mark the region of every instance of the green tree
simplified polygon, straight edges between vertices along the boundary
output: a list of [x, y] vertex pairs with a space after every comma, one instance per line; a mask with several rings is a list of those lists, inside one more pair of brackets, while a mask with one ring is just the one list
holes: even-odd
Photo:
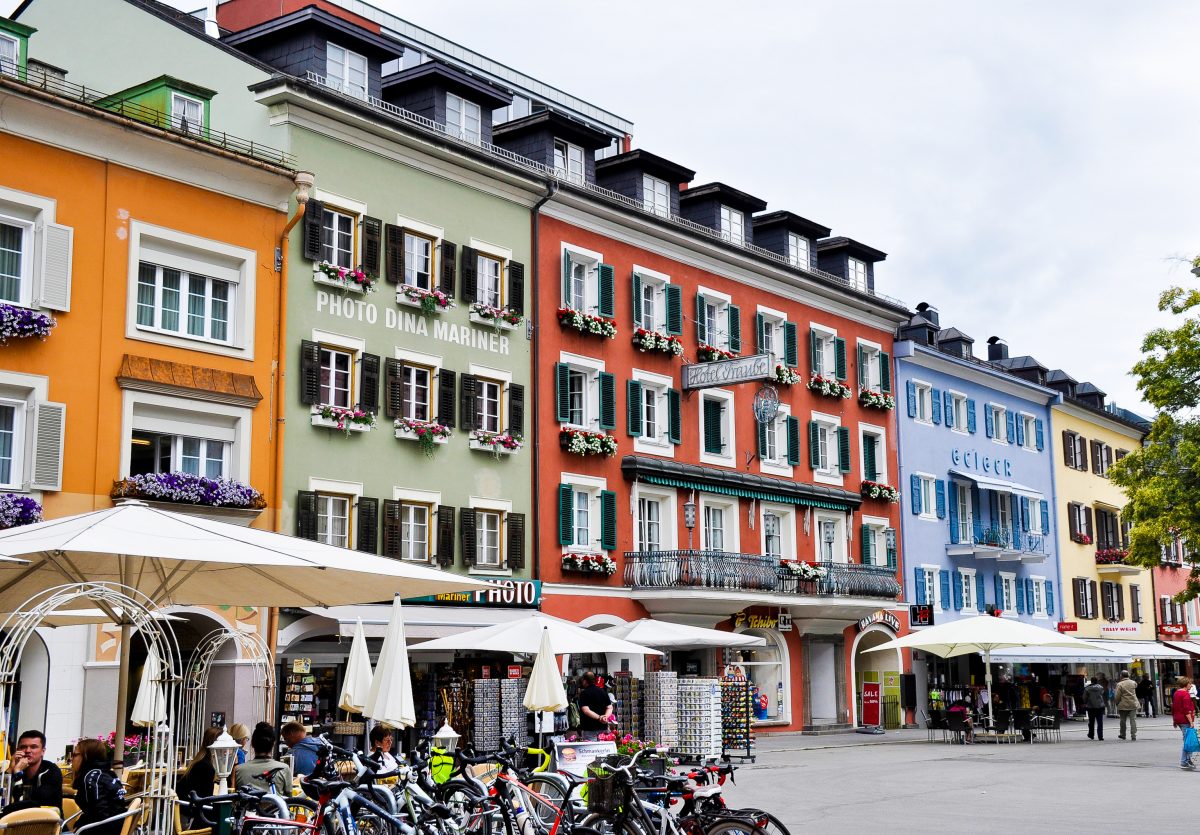
[[[1142, 342], [1143, 357], [1132, 369], [1145, 400], [1159, 411], [1144, 445], [1113, 466], [1110, 477], [1127, 492], [1128, 502], [1124, 515], [1132, 524], [1130, 535], [1130, 561], [1150, 568], [1159, 564], [1161, 545], [1179, 537], [1187, 540], [1191, 548], [1200, 550], [1200, 418], [1196, 417], [1200, 401], [1200, 314], [1200, 290], [1173, 286], [1160, 296], [1158, 309], [1183, 319], [1174, 327], [1150, 330]], [[1177, 599], [1185, 600], [1200, 596], [1200, 570], [1193, 568], [1185, 591]], [[1200, 272], [1200, 257], [1193, 270]]]

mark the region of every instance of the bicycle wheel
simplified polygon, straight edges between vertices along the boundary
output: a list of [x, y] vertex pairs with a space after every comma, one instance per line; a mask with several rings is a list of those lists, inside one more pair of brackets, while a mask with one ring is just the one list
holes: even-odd
[[705, 830], [705, 835], [764, 835], [764, 831], [747, 818], [722, 818], [708, 825]]
[[531, 811], [545, 828], [551, 827], [554, 823], [560, 808], [567, 802], [567, 791], [562, 782], [556, 779], [544, 776], [533, 776], [525, 782], [525, 786], [545, 799], [545, 803], [539, 801], [535, 798], [527, 798], [526, 801]]
[[591, 814], [584, 818], [580, 825], [575, 827], [574, 831], [578, 833], [581, 829], [594, 831], [602, 835], [654, 835], [654, 833], [647, 833], [644, 828], [637, 820], [625, 820], [618, 824], [599, 814]]
[[790, 835], [789, 830], [773, 815], [761, 809], [749, 808], [744, 808], [733, 810], [725, 810], [728, 815], [740, 818], [748, 818], [764, 832], [768, 835]]

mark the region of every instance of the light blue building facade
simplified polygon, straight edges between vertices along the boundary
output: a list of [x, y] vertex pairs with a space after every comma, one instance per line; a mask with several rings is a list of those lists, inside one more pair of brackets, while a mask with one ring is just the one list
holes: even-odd
[[1054, 630], [1061, 608], [1061, 579], [1056, 547], [1050, 409], [1060, 394], [1022, 378], [1008, 359], [1006, 347], [996, 339], [989, 346], [989, 360], [1001, 360], [1010, 371], [973, 356], [971, 338], [954, 329], [940, 329], [937, 311], [923, 304], [895, 342], [900, 481], [904, 492], [901, 534], [907, 569], [906, 596], [909, 603], [930, 605], [935, 623], [994, 611]]

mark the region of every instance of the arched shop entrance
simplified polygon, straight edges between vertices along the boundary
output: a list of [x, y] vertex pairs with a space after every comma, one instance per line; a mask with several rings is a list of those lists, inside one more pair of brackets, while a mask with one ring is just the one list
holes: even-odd
[[881, 624], [875, 624], [865, 628], [855, 639], [852, 658], [852, 669], [855, 697], [855, 724], [862, 725], [862, 703], [863, 685], [867, 683], [880, 684], [881, 694], [880, 722], [883, 727], [889, 729], [899, 729], [902, 725], [904, 717], [901, 701], [901, 687], [903, 663], [901, 650], [881, 651], [869, 651], [897, 637], [893, 630]]

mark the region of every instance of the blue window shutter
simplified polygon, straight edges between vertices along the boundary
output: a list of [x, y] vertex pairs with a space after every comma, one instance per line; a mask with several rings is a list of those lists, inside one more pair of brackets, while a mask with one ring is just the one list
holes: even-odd
[[1044, 424], [1041, 419], [1035, 419], [1035, 436], [1036, 448], [1039, 452], [1044, 450], [1045, 446], [1045, 439]]
[[922, 511], [921, 502], [920, 477], [914, 474], [910, 476], [910, 502], [913, 515], [919, 515]]
[[945, 417], [945, 425], [949, 428], [954, 428], [953, 394], [946, 390], [943, 394]]
[[616, 409], [615, 378], [613, 374], [601, 371], [598, 375], [599, 389], [599, 421], [598, 425], [600, 429], [614, 429], [616, 425]]
[[975, 527], [977, 528], [981, 526], [980, 492], [977, 485], [972, 484], [971, 491], [972, 513]]
[[1017, 445], [1024, 446], [1025, 444], [1025, 438], [1024, 421], [1016, 419], [1014, 415], [1015, 433], [1015, 438]]
[[1013, 443], [1016, 441], [1015, 418], [1014, 414], [1010, 411], [1005, 411], [1005, 438], [1009, 443]]
[[705, 316], [706, 301], [703, 295], [697, 293], [695, 297], [696, 319], [695, 318], [697, 337], [697, 343], [708, 344], [708, 336], [706, 331]]
[[1025, 611], [1024, 588], [1023, 581], [1019, 578], [1014, 579], [1014, 599], [1017, 613], [1022, 615]]
[[850, 472], [851, 468], [850, 435], [850, 430], [846, 427], [839, 427], [837, 431], [838, 444], [839, 466], [840, 471], [844, 474]]
[[914, 570], [914, 599], [917, 604], [922, 605], [927, 603], [926, 575], [924, 569], [917, 567]]
[[627, 383], [627, 419], [628, 435], [639, 438], [643, 433], [643, 395], [641, 382], [630, 379]]
[[844, 338], [838, 337], [834, 339], [835, 363], [835, 375], [838, 380], [845, 381], [847, 377], [846, 343]]
[[996, 429], [994, 425], [994, 412], [990, 403], [985, 403], [984, 411], [985, 423], [985, 434], [987, 438], [994, 438]]
[[565, 423], [569, 421], [570, 413], [569, 380], [569, 366], [564, 363], [555, 363], [556, 417], [559, 423]]
[[1030, 528], [1030, 499], [1027, 497], [1020, 497], [1020, 526], [1022, 531], [1028, 531]]
[[794, 367], [798, 366], [798, 337], [796, 324], [791, 322], [785, 322], [783, 327], [784, 331], [784, 364], [790, 367]]
[[951, 576], [952, 581], [953, 601], [953, 607], [956, 611], [960, 611], [963, 607], [963, 575], [956, 569]]
[[641, 276], [634, 270], [631, 281], [632, 287], [632, 302], [633, 323], [635, 328], [641, 326], [642, 322], [642, 285]]
[[1035, 611], [1034, 586], [1032, 578], [1025, 578], [1026, 612], [1032, 615]]
[[728, 304], [727, 309], [728, 337], [728, 347], [731, 352], [737, 353], [741, 351], [741, 327], [740, 310], [736, 305]]
[[891, 393], [891, 362], [890, 355], [885, 352], [880, 352], [879, 356], [880, 370], [880, 379], [881, 383], [880, 388], [883, 393]]
[[994, 602], [996, 610], [1003, 610], [1004, 601], [1003, 592], [1003, 580], [998, 573], [994, 577]]
[[967, 429], [968, 433], [973, 434], [977, 432], [976, 411], [976, 403], [974, 399], [968, 399], [966, 403], [967, 421]]
[[935, 481], [936, 514], [939, 519], [945, 518], [947, 510], [946, 481], [939, 479]]
[[957, 544], [961, 542], [959, 535], [959, 526], [958, 503], [954, 494], [956, 489], [951, 481], [948, 509], [950, 532], [950, 542]]
[[939, 573], [941, 598], [940, 605], [943, 610], [947, 610], [950, 606], [951, 586], [950, 570], [942, 569]]
[[1018, 534], [1024, 529], [1022, 524], [1021, 509], [1019, 498], [1016, 494], [1010, 494], [1011, 518], [1012, 536], [1014, 545], [1019, 546], [1023, 544]]
[[669, 439], [672, 444], [681, 444], [681, 411], [680, 394], [678, 390], [670, 388], [667, 392], [668, 418], [668, 429]]
[[666, 285], [665, 290], [665, 297], [666, 317], [665, 328], [668, 335], [678, 336], [682, 334], [682, 292], [680, 287], [676, 285]]
[[915, 418], [917, 413], [917, 409], [915, 385], [913, 381], [909, 380], [906, 384], [907, 413], [910, 418]]
[[1055, 614], [1053, 590], [1053, 582], [1047, 579], [1044, 583], [1044, 588], [1046, 611], [1048, 615], [1052, 616]]
[[1042, 500], [1039, 502], [1040, 506], [1041, 529], [1044, 536], [1048, 538], [1050, 534], [1049, 527], [1049, 511], [1048, 502]]
[[938, 407], [942, 404], [941, 395], [941, 391], [937, 388], [933, 388], [931, 394], [931, 401], [930, 408], [932, 423], [936, 425], [941, 425], [941, 408]]
[[801, 446], [800, 423], [799, 419], [789, 415], [786, 419], [787, 443], [787, 459], [789, 465], [795, 466], [801, 464]]
[[564, 545], [573, 545], [573, 490], [570, 484], [560, 484], [558, 489], [559, 505], [559, 544]]
[[600, 492], [601, 530], [601, 539], [600, 546], [602, 550], [616, 550], [617, 530], [616, 492], [605, 490]]
[[600, 264], [598, 268], [598, 306], [597, 311], [600, 316], [609, 317], [614, 317], [615, 305], [614, 298], [615, 294], [614, 279], [614, 270], [612, 266], [607, 264]]
[[975, 586], [976, 596], [976, 607], [979, 612], [983, 612], [986, 608], [985, 589], [982, 574], [977, 574]]

